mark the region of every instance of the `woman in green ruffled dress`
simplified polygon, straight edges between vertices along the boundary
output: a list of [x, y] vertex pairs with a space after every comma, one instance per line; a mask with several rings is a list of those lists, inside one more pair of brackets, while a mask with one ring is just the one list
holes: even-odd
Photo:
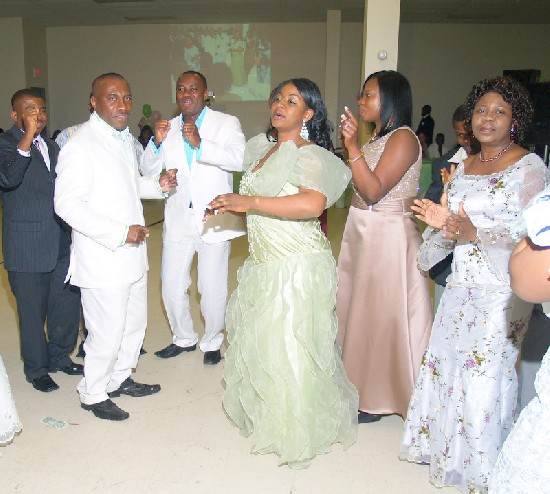
[[253, 453], [276, 453], [281, 463], [293, 468], [306, 468], [315, 455], [329, 451], [332, 444], [338, 442], [347, 448], [355, 441], [356, 435], [358, 401], [357, 392], [346, 376], [336, 341], [337, 327], [335, 314], [336, 266], [329, 242], [321, 230], [317, 217], [338, 199], [350, 180], [350, 172], [341, 160], [328, 151], [330, 126], [318, 86], [308, 79], [293, 79], [279, 83], [270, 96], [271, 122], [277, 136], [275, 143], [262, 133], [247, 142], [245, 153], [245, 173], [241, 181], [240, 194], [229, 194], [216, 197], [205, 214], [246, 213], [250, 256], [238, 273], [238, 286], [230, 298], [226, 318], [229, 347], [225, 356], [223, 407], [245, 437], [253, 433]]

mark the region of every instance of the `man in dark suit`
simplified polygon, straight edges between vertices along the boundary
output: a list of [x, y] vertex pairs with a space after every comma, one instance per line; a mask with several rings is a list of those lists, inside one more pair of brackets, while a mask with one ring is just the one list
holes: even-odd
[[[83, 374], [83, 366], [72, 362], [69, 356], [75, 346], [80, 318], [80, 295], [78, 289], [64, 282], [68, 272], [71, 238], [70, 228], [55, 214], [53, 201], [54, 195], [55, 171], [59, 150], [55, 142], [41, 136], [47, 121], [45, 101], [38, 93], [29, 89], [22, 89], [13, 94], [11, 117], [14, 123], [11, 129], [0, 135], [0, 193], [3, 197], [2, 224], [4, 262], [11, 288], [16, 300], [21, 340], [21, 350], [26, 378], [38, 391], [48, 392], [59, 388], [48, 373], [59, 371], [72, 375]], [[47, 320], [47, 339], [44, 329]]]
[[425, 133], [427, 146], [431, 145], [433, 141], [433, 135], [435, 123], [433, 118], [431, 116], [431, 105], [423, 105], [421, 112], [421, 119], [417, 128], [416, 133], [417, 137], [421, 133]]

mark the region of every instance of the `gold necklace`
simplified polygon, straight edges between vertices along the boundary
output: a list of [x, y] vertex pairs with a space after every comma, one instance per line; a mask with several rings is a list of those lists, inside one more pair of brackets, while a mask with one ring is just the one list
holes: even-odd
[[369, 144], [375, 142], [380, 139], [380, 135], [376, 134], [378, 135], [375, 135], [369, 139]]
[[494, 157], [490, 158], [487, 159], [483, 158], [483, 151], [481, 150], [479, 154], [479, 158], [481, 162], [485, 163], [494, 161], [501, 157], [501, 156], [509, 150], [514, 141], [509, 141], [511, 142], [496, 155]]

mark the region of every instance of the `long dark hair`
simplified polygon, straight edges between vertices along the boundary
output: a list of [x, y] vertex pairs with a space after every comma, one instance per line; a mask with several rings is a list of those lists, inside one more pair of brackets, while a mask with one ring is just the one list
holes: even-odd
[[[275, 96], [279, 93], [284, 86], [288, 84], [293, 84], [298, 90], [308, 109], [313, 110], [314, 115], [306, 124], [309, 134], [309, 139], [322, 148], [329, 149], [331, 141], [330, 138], [330, 133], [332, 129], [332, 125], [328, 120], [328, 114], [319, 89], [316, 83], [306, 78], [293, 78], [282, 82], [275, 87], [270, 94], [269, 105], [271, 105]], [[269, 137], [273, 132], [271, 125], [266, 134]]]
[[363, 90], [368, 81], [376, 78], [378, 83], [380, 98], [380, 105], [381, 127], [379, 132], [379, 136], [383, 136], [396, 129], [403, 126], [411, 127], [412, 119], [412, 94], [410, 84], [406, 77], [396, 71], [386, 70], [373, 73], [368, 76], [363, 85]]

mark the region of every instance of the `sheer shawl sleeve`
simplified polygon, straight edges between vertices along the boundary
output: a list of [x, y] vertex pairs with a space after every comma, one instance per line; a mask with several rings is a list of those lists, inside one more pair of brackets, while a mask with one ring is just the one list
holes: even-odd
[[[534, 154], [524, 156], [525, 164], [517, 171], [522, 175], [518, 181], [520, 189], [518, 194], [519, 202], [516, 206], [519, 210], [518, 214], [508, 221], [499, 220], [490, 225], [479, 227], [476, 241], [483, 259], [491, 272], [502, 281], [509, 284], [509, 277], [508, 264], [511, 253], [517, 243], [518, 229], [526, 229], [521, 218], [521, 212], [534, 196], [541, 192], [546, 185], [547, 173], [546, 167], [540, 158]], [[514, 209], [513, 205], [507, 205], [510, 209]]]
[[243, 171], [248, 170], [255, 162], [259, 160], [268, 152], [270, 148], [274, 146], [274, 143], [269, 141], [264, 133], [257, 135], [249, 140], [246, 144], [244, 154], [243, 163]]
[[[307, 145], [298, 149], [292, 140], [281, 143], [279, 149], [267, 160], [258, 174], [255, 181], [255, 187], [259, 194], [270, 197], [277, 196], [284, 187], [286, 183], [320, 192], [327, 197], [327, 208], [331, 206], [340, 196], [345, 189], [351, 178], [351, 173], [341, 160], [332, 153], [316, 145]], [[268, 152], [275, 144], [267, 140], [263, 133], [249, 140], [245, 149], [244, 169], [248, 169]]]
[[453, 251], [455, 244], [454, 240], [443, 237], [444, 231], [436, 229], [427, 226], [422, 236], [423, 242], [418, 252], [418, 265], [421, 271], [427, 271], [432, 267], [444, 259]]
[[332, 206], [339, 198], [347, 186], [351, 178], [351, 172], [345, 165], [342, 160], [329, 151], [315, 145], [303, 146], [299, 151], [299, 158], [296, 164], [292, 169], [289, 176], [289, 182], [293, 185], [317, 191], [323, 194], [327, 199], [326, 208]]
[[[543, 189], [547, 181], [548, 172], [542, 160], [536, 154], [530, 154], [522, 158], [523, 164], [516, 172], [522, 175], [515, 181], [519, 186], [519, 191], [517, 195], [520, 204], [506, 204], [509, 212], [505, 220], [501, 218], [481, 225], [476, 224], [475, 219], [471, 218], [478, 230], [477, 238], [474, 242], [481, 256], [491, 272], [499, 279], [507, 284], [509, 283], [508, 266], [509, 257], [518, 240], [526, 234], [526, 227], [520, 212], [529, 202], [538, 193]], [[444, 231], [427, 227], [423, 235], [423, 241], [418, 256], [418, 264], [421, 269], [426, 270], [439, 262], [451, 252], [456, 244], [455, 240], [443, 238]], [[463, 162], [458, 167], [455, 178], [464, 174]]]
[[544, 190], [533, 199], [523, 213], [528, 235], [533, 243], [541, 247], [550, 247], [550, 186], [547, 186]]

